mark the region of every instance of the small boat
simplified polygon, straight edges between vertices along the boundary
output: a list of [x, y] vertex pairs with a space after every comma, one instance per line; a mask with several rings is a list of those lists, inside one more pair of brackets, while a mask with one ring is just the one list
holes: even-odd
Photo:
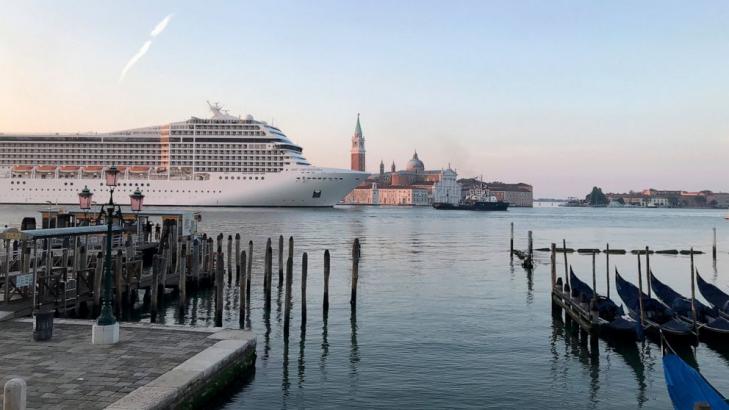
[[483, 211], [506, 211], [510, 203], [502, 201], [491, 195], [487, 189], [481, 184], [480, 186], [470, 189], [465, 198], [456, 205], [448, 202], [434, 202], [432, 206], [436, 209], [443, 210], [460, 210]]
[[677, 343], [696, 344], [696, 335], [688, 324], [683, 321], [678, 319], [673, 311], [658, 300], [648, 297], [645, 293], [641, 293], [636, 286], [622, 278], [616, 269], [616, 288], [621, 298], [625, 303], [633, 319], [641, 322], [640, 305], [642, 299], [644, 321], [642, 324], [644, 330], [652, 336], [659, 337], [661, 333]]
[[12, 172], [30, 172], [32, 171], [34, 167], [31, 165], [16, 165], [12, 167]]
[[129, 168], [129, 172], [132, 173], [148, 173], [150, 169], [150, 167], [148, 166], [132, 166]]
[[663, 360], [663, 365], [664, 375], [668, 392], [675, 410], [683, 410], [702, 409], [706, 408], [714, 410], [729, 410], [729, 405], [726, 398], [715, 388], [694, 368], [689, 365], [682, 359], [678, 356], [665, 339], [663, 343], [667, 348], [664, 347]]
[[[597, 302], [598, 314], [601, 320], [600, 326], [600, 330], [613, 337], [634, 340], [638, 340], [638, 322], [624, 312], [622, 306], [618, 306], [611, 298], [597, 294]], [[589, 305], [594, 295], [592, 288], [578, 278], [570, 266], [570, 274], [571, 296]]]
[[40, 165], [35, 168], [36, 173], [52, 173], [56, 171], [57, 167], [53, 165]]
[[[696, 312], [697, 333], [701, 336], [716, 339], [723, 339], [725, 340], [729, 338], [729, 320], [720, 316], [717, 309], [710, 308], [699, 301], [694, 299], [694, 305]], [[693, 317], [692, 313], [691, 300], [682, 296], [667, 285], [663, 283], [651, 273], [650, 278], [652, 288], [657, 297], [677, 314], [679, 318], [688, 324], [693, 325]]]
[[80, 168], [80, 166], [66, 165], [59, 167], [59, 172], [66, 173], [72, 173], [77, 172]]
[[697, 271], [696, 274], [698, 289], [702, 296], [714, 307], [718, 310], [720, 314], [726, 318], [729, 318], [729, 296], [724, 292], [714, 285], [707, 282], [703, 279]]

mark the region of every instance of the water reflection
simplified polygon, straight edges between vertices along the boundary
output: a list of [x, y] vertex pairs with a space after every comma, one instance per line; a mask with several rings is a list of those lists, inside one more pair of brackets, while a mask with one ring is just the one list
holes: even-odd
[[306, 333], [305, 327], [302, 323], [301, 329], [299, 345], [299, 349], [298, 372], [298, 384], [301, 389], [304, 382], [305, 376], [304, 378], [305, 372], [305, 360], [304, 356]]
[[320, 368], [323, 374], [326, 375], [325, 371], [325, 366], [327, 357], [329, 353], [328, 330], [328, 310], [323, 310], [322, 329], [321, 355], [320, 364]]
[[358, 364], [360, 360], [360, 355], [359, 348], [357, 340], [357, 329], [358, 331], [357, 323], [356, 308], [352, 306], [350, 317], [351, 340], [350, 363], [350, 369], [351, 367], [350, 375], [353, 376], [352, 383], [356, 382], [357, 374]]
[[[610, 350], [618, 354], [631, 369], [636, 380], [638, 388], [637, 397], [637, 403], [639, 408], [643, 408], [643, 405], [647, 402], [646, 391], [647, 386], [645, 372], [645, 367], [643, 363], [641, 351], [638, 348], [638, 344], [634, 342], [607, 340], [607, 344]], [[644, 342], [641, 346], [645, 346]]]

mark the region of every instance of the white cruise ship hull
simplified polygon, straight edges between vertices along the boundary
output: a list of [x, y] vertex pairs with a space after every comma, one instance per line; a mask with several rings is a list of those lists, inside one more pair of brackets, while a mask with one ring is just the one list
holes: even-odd
[[[114, 202], [123, 205], [129, 205], [129, 195], [139, 188], [145, 196], [143, 204], [155, 206], [203, 206], [226, 207], [332, 207], [344, 198], [353, 188], [366, 179], [367, 173], [346, 170], [308, 167], [281, 172], [252, 175], [236, 173], [211, 173], [208, 180], [191, 180], [132, 178], [119, 180], [115, 193]], [[7, 204], [78, 204], [78, 194], [86, 185], [94, 193], [93, 201], [105, 204], [108, 200], [108, 189], [100, 178], [41, 178], [37, 176], [33, 178], [0, 178], [0, 203]]]

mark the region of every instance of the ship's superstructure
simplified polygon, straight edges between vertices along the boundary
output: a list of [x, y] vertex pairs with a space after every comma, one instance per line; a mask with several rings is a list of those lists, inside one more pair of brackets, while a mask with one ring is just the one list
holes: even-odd
[[[294, 143], [279, 129], [249, 115], [243, 118], [230, 115], [217, 104], [209, 104], [213, 116], [208, 119], [193, 117], [186, 121], [108, 133], [61, 134], [0, 134], [0, 203], [76, 203], [78, 192], [86, 186], [94, 192], [106, 191], [102, 176], [105, 168], [114, 165], [121, 170], [118, 191], [131, 193], [139, 187], [145, 195], [145, 204], [157, 205], [228, 206], [333, 206], [367, 176], [362, 172], [314, 167], [302, 156], [302, 148]], [[120, 194], [119, 202], [129, 199]]]

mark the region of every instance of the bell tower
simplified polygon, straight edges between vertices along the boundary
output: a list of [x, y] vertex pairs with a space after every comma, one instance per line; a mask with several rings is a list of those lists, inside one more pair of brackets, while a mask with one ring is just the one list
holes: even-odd
[[351, 169], [357, 171], [365, 171], [365, 149], [364, 142], [365, 142], [360, 124], [359, 113], [357, 115], [357, 120], [354, 134], [352, 137], [351, 160]]

